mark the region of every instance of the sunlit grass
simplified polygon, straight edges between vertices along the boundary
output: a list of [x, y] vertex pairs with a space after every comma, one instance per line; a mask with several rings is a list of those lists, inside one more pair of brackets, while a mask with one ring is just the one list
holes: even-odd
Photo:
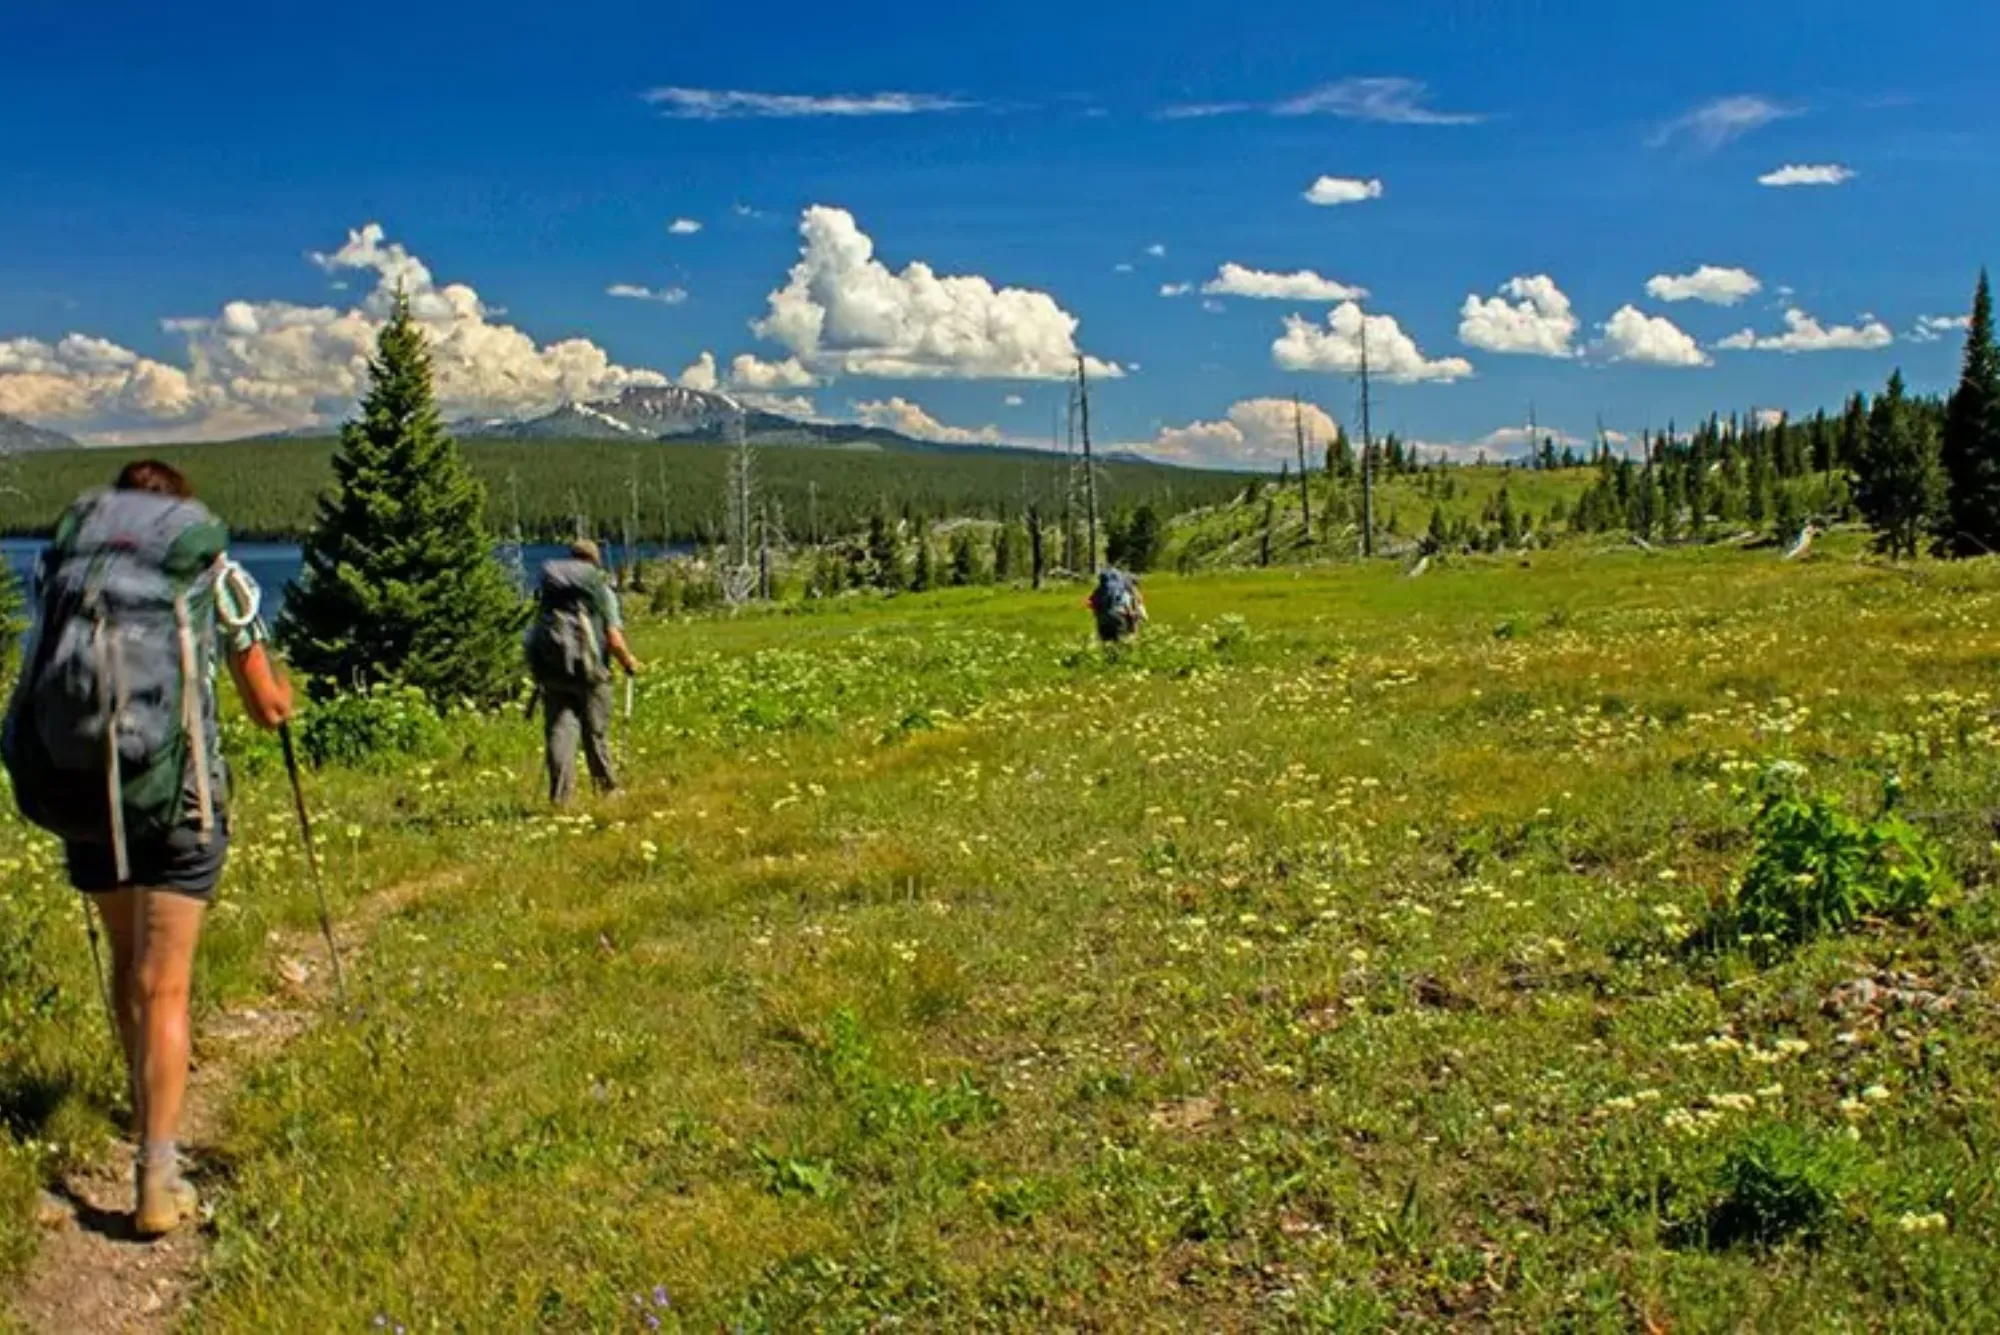
[[[1153, 630], [1111, 654], [1094, 646], [1075, 591], [972, 591], [642, 628], [638, 716], [617, 734], [631, 789], [559, 819], [539, 807], [535, 731], [518, 717], [449, 725], [448, 742], [384, 775], [329, 771], [314, 780], [341, 914], [388, 886], [455, 869], [378, 924], [350, 983], [359, 1001], [248, 1075], [231, 1108], [216, 1243], [194, 1322], [203, 1329], [429, 1328], [866, 1327], [894, 1317], [921, 1328], [1368, 1327], [1981, 1328], [1995, 1319], [1995, 970], [1990, 809], [2000, 805], [1988, 680], [2000, 656], [2000, 568], [1865, 566], [1837, 548], [1802, 565], [1755, 553], [1563, 553], [1446, 565], [1413, 582], [1392, 569], [1321, 569], [1149, 580]], [[1967, 889], [1945, 916], [1812, 943], [1764, 968], [1685, 940], [1747, 861], [1748, 785], [1780, 755], [1862, 810], [1892, 768]], [[102, 1134], [108, 1089], [78, 923], [43, 843], [4, 826], [8, 922], [24, 925], [7, 966], [60, 987], [4, 1024], [66, 1080], [60, 1123], [18, 1118], [0, 1174], [23, 1190]], [[313, 921], [276, 769], [256, 751], [244, 756], [243, 843], [203, 964], [205, 1005], [241, 1005], [280, 985], [266, 937]], [[1701, 1231], [1747, 1138], [1781, 1123], [1852, 1158], [1815, 1240], [1711, 1249]], [[1941, 1003], [1842, 1008], [1843, 985], [1876, 978]]]

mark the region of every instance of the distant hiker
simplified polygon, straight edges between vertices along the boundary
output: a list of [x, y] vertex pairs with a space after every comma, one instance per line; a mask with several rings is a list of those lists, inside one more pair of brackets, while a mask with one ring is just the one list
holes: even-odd
[[40, 563], [40, 619], [0, 735], [17, 802], [27, 819], [63, 837], [69, 881], [91, 901], [112, 943], [112, 1015], [128, 1068], [138, 1143], [134, 1229], [141, 1237], [159, 1236], [194, 1216], [199, 1202], [180, 1171], [177, 1142], [190, 1054], [189, 998], [192, 966], [206, 905], [221, 877], [230, 837], [214, 682], [217, 659], [225, 661], [248, 714], [259, 725], [275, 729], [291, 716], [292, 688], [251, 626], [218, 628], [217, 590], [226, 580], [238, 597], [256, 598], [255, 583], [225, 556], [226, 528], [194, 498], [185, 477], [166, 464], [146, 460], [126, 466], [111, 489], [84, 494], [61, 518]]
[[1131, 575], [1114, 567], [1109, 567], [1099, 572], [1096, 584], [1087, 601], [1095, 619], [1100, 641], [1113, 643], [1133, 634], [1146, 619], [1144, 604], [1136, 579]]
[[574, 796], [579, 740], [593, 780], [600, 792], [616, 788], [608, 742], [612, 705], [610, 660], [615, 660], [631, 677], [641, 666], [626, 645], [618, 599], [602, 566], [598, 546], [587, 539], [572, 543], [568, 556], [544, 564], [537, 593], [537, 612], [525, 640], [526, 658], [542, 699], [550, 799], [560, 805]]

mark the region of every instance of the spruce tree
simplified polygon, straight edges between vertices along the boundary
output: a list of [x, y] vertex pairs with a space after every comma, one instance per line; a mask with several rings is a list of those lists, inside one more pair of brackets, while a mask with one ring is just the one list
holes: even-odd
[[1940, 549], [1961, 556], [2000, 552], [2000, 348], [1995, 345], [1991, 292], [1986, 272], [1980, 271], [1964, 352], [1961, 379], [1949, 402], [1941, 442], [1941, 459], [1950, 485], [1939, 540]]
[[1514, 508], [1508, 488], [1504, 483], [1498, 495], [1496, 515], [1500, 540], [1504, 545], [1511, 547], [1520, 543], [1522, 531], [1517, 513]]
[[1131, 516], [1126, 532], [1127, 569], [1135, 573], [1144, 573], [1153, 569], [1157, 564], [1165, 544], [1165, 534], [1158, 515], [1150, 504], [1142, 504]]
[[879, 509], [870, 519], [866, 550], [876, 587], [892, 592], [901, 590], [905, 584], [901, 541], [896, 530]]
[[440, 423], [424, 336], [400, 293], [370, 365], [371, 384], [357, 419], [344, 424], [333, 466], [337, 485], [320, 499], [316, 524], [304, 543], [302, 573], [287, 598], [280, 634], [291, 662], [311, 676], [314, 693], [323, 695], [389, 681], [418, 687], [438, 706], [496, 703], [513, 693], [521, 677], [519, 637], [526, 616], [523, 601], [494, 555], [483, 521], [485, 493]]
[[950, 584], [957, 587], [967, 586], [976, 582], [979, 568], [970, 530], [962, 527], [952, 541], [949, 575]]
[[935, 571], [927, 523], [919, 522], [916, 530], [914, 562], [910, 587], [915, 592], [929, 592], [935, 585]]
[[1929, 417], [1908, 400], [1900, 369], [1893, 374], [1884, 393], [1877, 396], [1868, 413], [1868, 428], [1855, 478], [1855, 499], [1865, 519], [1876, 532], [1878, 548], [1892, 557], [1914, 557], [1943, 504], [1944, 480], [1938, 457], [1937, 434]]

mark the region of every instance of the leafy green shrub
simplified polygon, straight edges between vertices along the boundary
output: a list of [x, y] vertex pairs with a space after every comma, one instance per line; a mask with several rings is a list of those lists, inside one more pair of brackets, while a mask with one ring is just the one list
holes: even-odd
[[1889, 810], [1869, 821], [1845, 814], [1836, 799], [1806, 794], [1798, 765], [1779, 765], [1766, 774], [1765, 795], [1751, 826], [1756, 849], [1731, 903], [1712, 919], [1707, 935], [1711, 944], [1741, 943], [1763, 956], [1831, 932], [1845, 931], [1867, 917], [1907, 919], [1920, 915], [1949, 894], [1953, 883], [1940, 852], [1924, 833]]
[[304, 711], [299, 730], [300, 745], [306, 759], [316, 768], [332, 764], [360, 768], [385, 764], [399, 757], [434, 752], [442, 745], [445, 735], [443, 721], [421, 689], [379, 683], [367, 689], [313, 700]]
[[954, 1131], [999, 1116], [1000, 1104], [963, 1073], [950, 1083], [924, 1084], [896, 1079], [883, 1072], [856, 1015], [844, 1008], [833, 1015], [825, 1041], [812, 1052], [813, 1064], [854, 1116], [857, 1129], [863, 1138], [907, 1142]]
[[752, 1147], [752, 1153], [763, 1188], [769, 1194], [780, 1197], [801, 1196], [817, 1199], [826, 1199], [835, 1195], [839, 1187], [839, 1177], [833, 1165], [823, 1160], [805, 1158], [790, 1154], [778, 1154], [760, 1145]]
[[1716, 1183], [1720, 1196], [1708, 1215], [1706, 1239], [1711, 1250], [1741, 1246], [1768, 1247], [1795, 1237], [1811, 1244], [1819, 1241], [1835, 1218], [1851, 1174], [1849, 1162], [1835, 1141], [1819, 1138], [1784, 1123], [1771, 1123], [1752, 1130], [1731, 1150], [1719, 1169]]

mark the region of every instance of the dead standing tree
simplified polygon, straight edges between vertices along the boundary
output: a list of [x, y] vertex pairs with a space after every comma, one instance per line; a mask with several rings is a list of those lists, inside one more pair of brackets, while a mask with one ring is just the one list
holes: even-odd
[[1095, 574], [1100, 557], [1098, 534], [1098, 504], [1096, 478], [1090, 433], [1087, 369], [1085, 358], [1079, 353], [1077, 360], [1077, 391], [1086, 497], [1088, 548], [1084, 572], [1087, 578]]
[[758, 553], [754, 532], [757, 525], [755, 462], [741, 408], [733, 408], [723, 424], [731, 458], [725, 475], [725, 520], [722, 551], [717, 562], [718, 589], [725, 603], [734, 608], [750, 601], [760, 588]]
[[1302, 531], [1305, 543], [1310, 546], [1313, 541], [1310, 481], [1307, 463], [1306, 437], [1302, 413], [1302, 405], [1296, 394], [1294, 400], [1298, 474], [1302, 504]]

